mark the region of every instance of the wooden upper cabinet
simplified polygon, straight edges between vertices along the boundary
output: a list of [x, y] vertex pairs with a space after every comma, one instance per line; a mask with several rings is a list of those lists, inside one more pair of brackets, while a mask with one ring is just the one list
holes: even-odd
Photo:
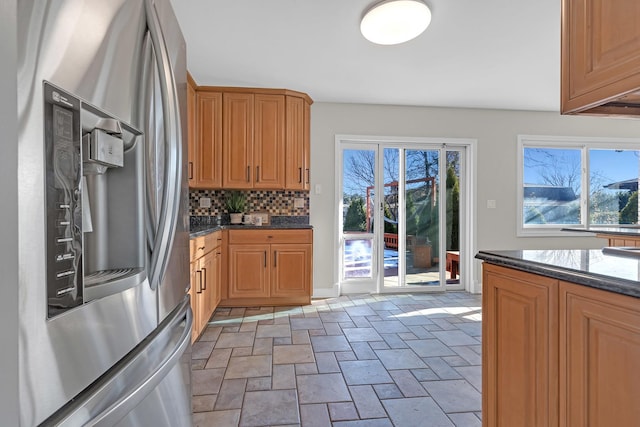
[[310, 151], [310, 103], [306, 102], [304, 104], [304, 117], [303, 115], [304, 123], [303, 148], [304, 148], [304, 164], [306, 179], [304, 182], [304, 190], [310, 190], [310, 158], [311, 160]]
[[306, 169], [305, 154], [305, 101], [300, 97], [286, 96], [286, 137], [285, 160], [286, 171], [285, 174], [285, 187], [288, 189], [301, 190], [305, 188]]
[[280, 189], [284, 188], [285, 176], [285, 97], [280, 95], [256, 94], [254, 98], [254, 129], [253, 166], [253, 188]]
[[252, 168], [253, 164], [254, 129], [254, 95], [245, 93], [224, 93], [223, 100], [223, 188], [251, 189], [254, 177]]
[[310, 178], [310, 106], [313, 101], [304, 93], [281, 89], [239, 88], [235, 87], [198, 86], [190, 79], [189, 100], [189, 186], [193, 188], [214, 189], [220, 188], [235, 189], [308, 190]]
[[196, 157], [194, 171], [195, 171], [195, 179], [190, 182], [190, 187], [197, 188], [220, 188], [222, 184], [222, 147], [223, 141], [222, 124], [223, 98], [222, 93], [214, 92], [202, 92], [198, 91], [196, 96], [197, 100], [197, 135], [195, 147]]
[[187, 129], [188, 151], [188, 161], [187, 170], [189, 186], [193, 187], [195, 183], [195, 173], [197, 157], [196, 152], [197, 130], [197, 122], [196, 118], [197, 112], [196, 89], [196, 85], [190, 74], [187, 74]]
[[640, 3], [636, 0], [563, 0], [562, 17], [562, 68], [561, 113], [566, 114], [628, 115], [640, 115], [640, 24]]

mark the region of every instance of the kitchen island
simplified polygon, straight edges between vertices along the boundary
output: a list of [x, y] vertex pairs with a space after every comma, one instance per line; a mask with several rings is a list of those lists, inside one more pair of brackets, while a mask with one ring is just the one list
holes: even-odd
[[483, 425], [588, 426], [638, 425], [640, 410], [637, 400], [640, 395], [640, 258], [607, 255], [600, 250], [518, 250], [514, 251], [481, 251], [475, 256], [483, 261]]
[[582, 233], [587, 233], [599, 238], [606, 239], [608, 246], [633, 246], [637, 247], [640, 246], [640, 227], [636, 225], [623, 225], [621, 226], [600, 227], [580, 228], [563, 228], [562, 231]]

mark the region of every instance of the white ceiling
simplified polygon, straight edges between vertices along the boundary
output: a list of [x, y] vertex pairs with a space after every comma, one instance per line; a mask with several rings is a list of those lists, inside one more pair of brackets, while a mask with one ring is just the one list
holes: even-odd
[[306, 92], [317, 102], [332, 102], [559, 111], [560, 82], [560, 0], [426, 0], [432, 11], [432, 23], [423, 34], [408, 43], [394, 46], [377, 46], [365, 40], [359, 32], [359, 22], [363, 12], [377, 0], [171, 0], [187, 43], [189, 71], [199, 85], [239, 86], [284, 88]]

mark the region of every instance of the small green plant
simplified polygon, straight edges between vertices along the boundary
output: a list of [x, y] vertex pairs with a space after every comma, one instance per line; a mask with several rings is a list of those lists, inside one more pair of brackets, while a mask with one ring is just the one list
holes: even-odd
[[229, 213], [243, 213], [246, 205], [246, 200], [245, 196], [242, 192], [238, 191], [232, 191], [226, 199], [226, 206]]

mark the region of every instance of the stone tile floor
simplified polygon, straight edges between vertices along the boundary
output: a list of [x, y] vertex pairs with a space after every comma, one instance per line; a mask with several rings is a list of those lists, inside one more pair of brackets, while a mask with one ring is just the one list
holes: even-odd
[[427, 427], [448, 426], [472, 427], [481, 425], [481, 296], [462, 292], [448, 292], [441, 294], [398, 294], [342, 296], [338, 298], [314, 300], [311, 305], [299, 307], [223, 308], [217, 309], [204, 333], [193, 346], [193, 399], [194, 427], [215, 426], [368, 426]]

